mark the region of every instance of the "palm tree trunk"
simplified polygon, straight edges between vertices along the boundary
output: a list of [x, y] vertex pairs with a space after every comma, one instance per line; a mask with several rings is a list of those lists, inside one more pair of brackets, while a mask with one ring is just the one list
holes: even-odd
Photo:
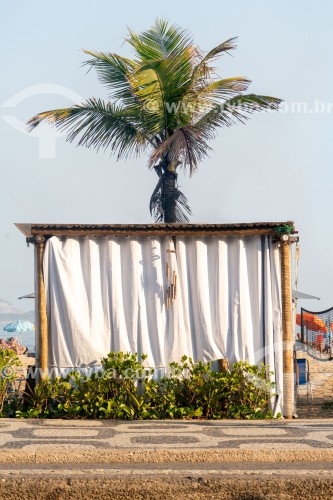
[[164, 223], [173, 223], [177, 222], [176, 217], [176, 185], [177, 173], [167, 170], [163, 173], [162, 198], [162, 202], [164, 210]]

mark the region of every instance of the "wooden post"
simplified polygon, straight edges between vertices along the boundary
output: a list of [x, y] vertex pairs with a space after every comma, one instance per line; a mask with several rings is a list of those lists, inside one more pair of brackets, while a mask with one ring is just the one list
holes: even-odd
[[228, 372], [229, 370], [229, 363], [227, 358], [223, 358], [218, 360], [219, 372]]
[[292, 313], [291, 309], [292, 305], [291, 290], [291, 274], [290, 251], [290, 244], [288, 235], [283, 235], [281, 239], [281, 267], [282, 289], [282, 328], [283, 350], [283, 416], [287, 419], [292, 419], [293, 415], [294, 401], [294, 386], [293, 353], [292, 324]]
[[36, 248], [37, 256], [36, 260], [37, 274], [37, 293], [38, 329], [38, 342], [39, 352], [38, 367], [40, 370], [40, 376], [42, 379], [48, 376], [48, 325], [46, 307], [46, 303], [43, 272], [43, 257], [45, 242], [45, 236], [39, 235], [35, 237], [36, 243]]

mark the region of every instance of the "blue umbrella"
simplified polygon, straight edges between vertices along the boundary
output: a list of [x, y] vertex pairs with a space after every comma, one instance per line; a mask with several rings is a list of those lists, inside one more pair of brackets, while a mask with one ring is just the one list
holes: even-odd
[[23, 333], [21, 332], [31, 331], [35, 329], [35, 326], [31, 322], [18, 320], [17, 322], [13, 322], [6, 325], [3, 329], [6, 331], [11, 333], [18, 332]]

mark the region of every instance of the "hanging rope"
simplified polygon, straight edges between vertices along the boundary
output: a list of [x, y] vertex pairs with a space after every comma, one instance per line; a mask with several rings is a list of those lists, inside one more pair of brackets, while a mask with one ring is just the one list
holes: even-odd
[[299, 269], [300, 251], [300, 246], [298, 242], [296, 243], [295, 252], [295, 282], [294, 289], [297, 290], [298, 288], [298, 283]]
[[165, 301], [167, 309], [170, 309], [171, 305], [175, 301], [177, 294], [178, 279], [176, 271], [176, 252], [173, 241], [170, 239], [169, 246], [167, 251], [166, 266], [166, 278], [167, 282], [166, 297]]

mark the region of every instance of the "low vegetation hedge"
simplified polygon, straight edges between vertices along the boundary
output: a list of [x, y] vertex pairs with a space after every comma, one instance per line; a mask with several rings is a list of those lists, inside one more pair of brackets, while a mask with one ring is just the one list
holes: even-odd
[[[145, 368], [143, 363], [146, 359], [145, 354], [140, 357], [134, 354], [112, 352], [102, 359], [101, 366], [67, 373], [61, 377], [47, 378], [36, 384], [34, 388], [28, 387], [23, 396], [8, 397], [2, 409], [2, 416], [14, 416], [24, 418], [58, 418], [119, 419], [123, 420], [146, 419], [253, 419], [274, 418], [269, 408], [269, 400], [274, 394], [274, 384], [270, 382], [268, 367], [263, 364], [259, 366], [241, 362], [235, 363], [229, 371], [218, 372], [211, 369], [211, 363], [195, 362], [184, 355], [180, 363], [173, 362], [169, 366], [168, 375], [159, 379], [154, 378], [154, 370]], [[6, 381], [6, 370], [3, 369], [1, 381]]]

